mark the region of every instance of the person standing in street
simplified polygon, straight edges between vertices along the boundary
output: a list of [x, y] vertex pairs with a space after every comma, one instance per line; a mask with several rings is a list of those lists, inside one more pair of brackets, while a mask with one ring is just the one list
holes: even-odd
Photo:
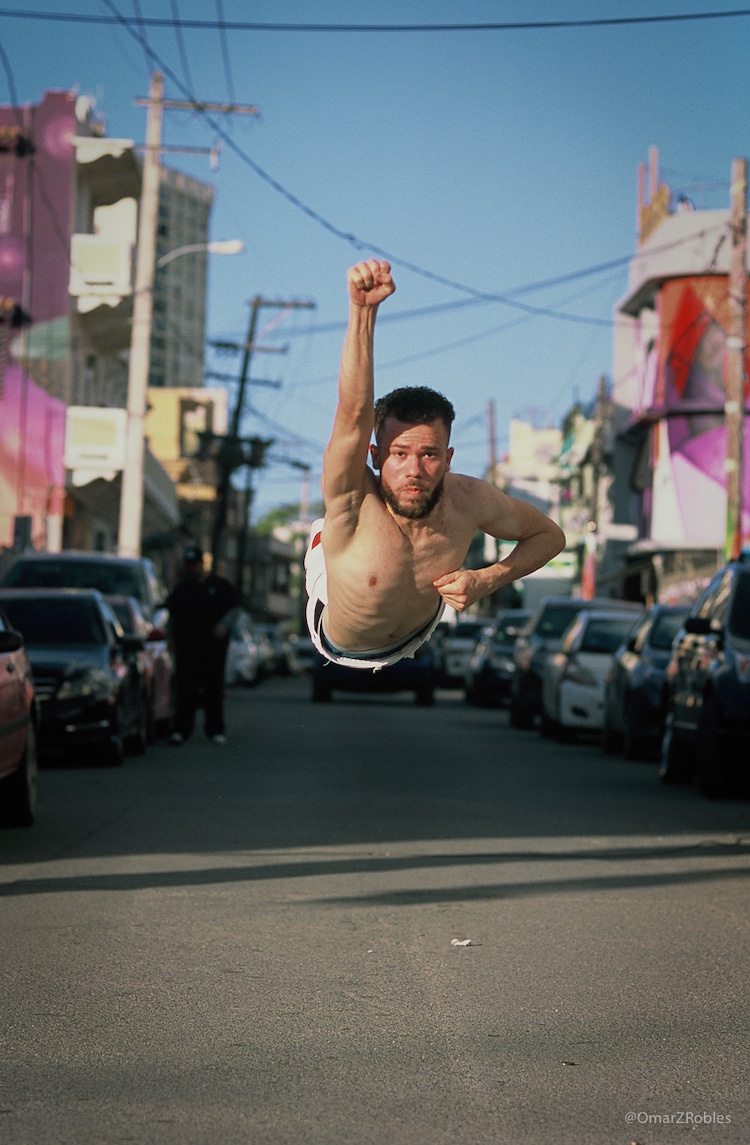
[[226, 744], [224, 713], [224, 679], [225, 663], [231, 625], [239, 608], [239, 595], [234, 585], [224, 578], [205, 570], [202, 550], [196, 547], [188, 547], [183, 554], [183, 576], [167, 598], [166, 606], [169, 611], [169, 633], [175, 659], [176, 677], [176, 704], [175, 729], [170, 738], [170, 744], [179, 745], [189, 739], [194, 730], [197, 708], [203, 705], [205, 734], [215, 744]]

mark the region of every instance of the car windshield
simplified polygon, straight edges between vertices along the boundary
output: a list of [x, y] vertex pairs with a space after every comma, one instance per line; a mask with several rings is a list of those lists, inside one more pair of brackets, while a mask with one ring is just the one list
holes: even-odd
[[731, 632], [738, 637], [745, 639], [750, 639], [750, 570], [739, 574], [733, 601], [729, 626]]
[[105, 561], [86, 561], [45, 559], [41, 560], [22, 560], [10, 569], [4, 583], [8, 587], [58, 588], [62, 587], [95, 589], [107, 596], [131, 596], [141, 600], [143, 595], [137, 565]]
[[529, 614], [520, 614], [517, 616], [506, 616], [498, 623], [495, 635], [496, 642], [500, 643], [504, 642], [507, 643], [509, 639], [515, 639], [516, 637], [526, 624], [529, 618]]
[[545, 638], [554, 639], [560, 638], [580, 610], [580, 606], [572, 606], [568, 604], [546, 605], [536, 628], [538, 635]]
[[681, 627], [688, 610], [685, 608], [684, 612], [668, 613], [662, 613], [657, 617], [649, 635], [648, 642], [653, 648], [660, 650], [670, 650], [674, 639]]
[[592, 619], [587, 625], [581, 643], [581, 651], [585, 652], [604, 653], [610, 654], [614, 653], [633, 627], [633, 617], [625, 615], [622, 620], [618, 619]]
[[483, 623], [465, 622], [458, 622], [450, 634], [451, 639], [468, 639], [478, 640], [484, 626]]
[[109, 600], [109, 605], [122, 628], [124, 633], [141, 637], [147, 637], [149, 629], [139, 611], [133, 611], [127, 601], [119, 600]]
[[100, 646], [106, 643], [106, 634], [103, 621], [92, 600], [43, 598], [37, 599], [24, 599], [20, 598], [3, 600], [3, 607], [14, 628], [23, 634], [25, 644], [29, 646], [86, 645]]

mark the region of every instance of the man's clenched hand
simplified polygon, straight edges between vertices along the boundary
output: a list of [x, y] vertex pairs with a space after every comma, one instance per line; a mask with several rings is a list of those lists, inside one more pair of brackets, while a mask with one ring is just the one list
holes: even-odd
[[392, 279], [389, 262], [370, 259], [359, 263], [348, 270], [348, 284], [350, 300], [355, 305], [362, 307], [377, 306], [395, 291], [395, 284]]
[[446, 605], [453, 607], [457, 612], [461, 612], [487, 594], [487, 587], [478, 570], [467, 570], [463, 569], [446, 574], [433, 581], [433, 585]]

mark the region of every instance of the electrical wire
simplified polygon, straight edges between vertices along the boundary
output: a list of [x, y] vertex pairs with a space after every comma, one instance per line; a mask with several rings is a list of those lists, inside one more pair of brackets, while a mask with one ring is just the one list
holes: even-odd
[[187, 84], [189, 88], [194, 89], [194, 85], [191, 74], [186, 51], [182, 29], [182, 23], [180, 19], [177, 4], [177, 0], [170, 0], [170, 6], [173, 17], [173, 25], [184, 75]]
[[234, 87], [228, 46], [226, 22], [224, 17], [223, 0], [216, 0], [217, 12], [219, 28], [219, 34], [222, 56], [224, 73], [226, 81], [229, 98], [231, 103], [236, 103]]
[[[144, 24], [144, 19], [140, 4], [140, 0], [132, 0], [132, 3], [138, 25], [142, 27]], [[148, 53], [145, 48], [142, 42], [140, 46], [141, 46], [144, 52], [147, 77], [150, 73], [150, 61]], [[101, 4], [104, 0], [100, 0]]]
[[114, 13], [128, 34], [140, 41], [152, 59], [194, 105], [196, 110], [245, 165], [294, 206], [333, 235], [361, 252], [367, 251], [417, 275], [478, 299], [495, 302], [528, 314], [586, 325], [609, 325], [610, 321], [565, 312], [546, 307], [536, 307], [505, 294], [484, 291], [441, 275], [385, 250], [373, 243], [366, 242], [355, 235], [343, 231], [297, 197], [255, 162], [202, 106], [191, 91], [186, 88], [166, 62], [162, 60], [141, 34], [131, 26], [131, 22], [119, 12], [112, 0], [102, 0], [107, 8]]
[[[422, 24], [338, 24], [268, 23], [231, 20], [223, 23], [223, 27], [229, 31], [287, 32], [302, 33], [411, 33], [501, 31], [505, 32], [647, 25], [749, 17], [750, 8], [710, 12], [678, 13], [569, 20]], [[48, 21], [100, 24], [114, 22], [113, 18], [77, 13], [56, 13], [0, 8], [0, 16]], [[180, 21], [182, 27], [193, 30], [216, 31], [221, 25], [218, 21], [190, 19]], [[174, 21], [166, 18], [150, 17], [144, 19], [144, 27], [173, 27]]]

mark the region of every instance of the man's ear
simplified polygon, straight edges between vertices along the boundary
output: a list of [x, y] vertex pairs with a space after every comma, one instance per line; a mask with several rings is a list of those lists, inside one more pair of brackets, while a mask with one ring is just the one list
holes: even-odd
[[454, 447], [449, 447], [447, 451], [447, 464], [446, 468], [449, 470], [454, 452]]
[[378, 448], [376, 444], [371, 444], [369, 447], [370, 457], [373, 466], [376, 470], [380, 471], [379, 452]]

